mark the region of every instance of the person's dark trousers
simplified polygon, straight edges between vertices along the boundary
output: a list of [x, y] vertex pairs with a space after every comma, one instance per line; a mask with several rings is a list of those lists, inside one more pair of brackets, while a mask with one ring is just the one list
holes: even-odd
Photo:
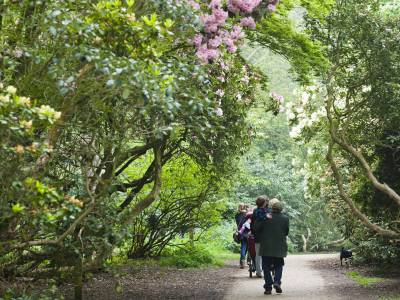
[[247, 239], [245, 238], [244, 237], [241, 241], [241, 248], [240, 261], [245, 261], [246, 257], [247, 249]]
[[[283, 265], [281, 264], [273, 265], [273, 258], [263, 256], [262, 259], [262, 267], [263, 269], [265, 282], [264, 289], [270, 291], [272, 290], [272, 286], [274, 283], [280, 285], [281, 283], [283, 269]], [[271, 274], [274, 269], [275, 271], [274, 278], [272, 278], [272, 274]]]

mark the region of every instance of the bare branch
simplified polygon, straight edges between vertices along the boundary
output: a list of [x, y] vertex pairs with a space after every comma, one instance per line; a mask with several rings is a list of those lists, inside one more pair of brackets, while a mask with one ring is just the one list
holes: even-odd
[[347, 193], [344, 188], [343, 179], [339, 172], [336, 164], [333, 158], [333, 142], [330, 142], [328, 150], [327, 159], [330, 164], [332, 170], [338, 187], [341, 198], [347, 203], [353, 213], [365, 226], [379, 235], [385, 237], [393, 239], [400, 239], [400, 233], [392, 230], [385, 229], [371, 222], [366, 215], [365, 215], [358, 209], [353, 201]]

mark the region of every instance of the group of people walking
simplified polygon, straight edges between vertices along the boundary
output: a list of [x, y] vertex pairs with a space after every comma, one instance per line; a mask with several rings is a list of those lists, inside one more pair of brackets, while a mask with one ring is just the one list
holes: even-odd
[[281, 282], [284, 263], [284, 259], [287, 255], [287, 243], [286, 238], [289, 232], [289, 219], [286, 215], [282, 213], [283, 207], [282, 202], [275, 198], [270, 200], [268, 197], [263, 195], [256, 198], [256, 208], [252, 209], [248, 205], [241, 203], [238, 207], [238, 211], [235, 217], [241, 244], [240, 261], [240, 267], [244, 269], [246, 262], [246, 254], [248, 250], [248, 239], [251, 234], [254, 238], [256, 255], [254, 260], [256, 276], [261, 278], [264, 277], [264, 294], [271, 294], [273, 287], [277, 293], [282, 293]]

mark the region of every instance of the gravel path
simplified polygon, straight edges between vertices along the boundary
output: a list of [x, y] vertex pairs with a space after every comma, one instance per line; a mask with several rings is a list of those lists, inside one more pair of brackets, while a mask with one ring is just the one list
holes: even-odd
[[313, 261], [320, 259], [329, 259], [335, 256], [331, 254], [313, 254], [311, 255], [291, 255], [286, 258], [282, 281], [283, 294], [279, 295], [275, 294], [268, 296], [263, 294], [263, 286], [264, 280], [260, 278], [249, 278], [247, 270], [242, 270], [236, 274], [235, 284], [229, 289], [225, 297], [226, 300], [237, 299], [244, 299], [248, 300], [259, 299], [264, 299], [267, 297], [279, 297], [279, 299], [301, 299], [316, 300], [327, 299], [338, 300], [343, 298], [339, 296], [330, 295], [328, 287], [329, 283], [325, 282], [319, 271], [311, 267]]

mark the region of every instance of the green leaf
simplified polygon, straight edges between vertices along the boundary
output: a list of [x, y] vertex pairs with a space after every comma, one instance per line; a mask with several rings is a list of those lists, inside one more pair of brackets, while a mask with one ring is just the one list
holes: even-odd
[[145, 23], [147, 25], [151, 27], [154, 27], [157, 21], [157, 14], [153, 13], [150, 17], [150, 20], [149, 17], [145, 16], [142, 17], [142, 19]]
[[127, 99], [129, 96], [131, 92], [128, 88], [126, 88], [123, 90], [122, 97], [123, 99]]
[[13, 213], [17, 214], [21, 212], [26, 208], [18, 203], [17, 203], [13, 205], [12, 208]]
[[164, 25], [167, 29], [168, 28], [172, 27], [174, 23], [171, 19], [167, 19], [164, 23]]

